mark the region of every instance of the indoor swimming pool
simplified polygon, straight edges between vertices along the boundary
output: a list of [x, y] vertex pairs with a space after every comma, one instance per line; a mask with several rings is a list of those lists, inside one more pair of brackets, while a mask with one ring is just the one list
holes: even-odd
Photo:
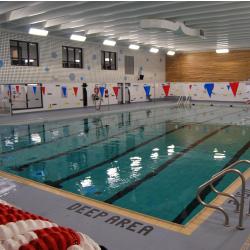
[[[168, 221], [184, 225], [198, 213], [203, 208], [196, 199], [196, 191], [198, 187], [224, 168], [241, 159], [250, 159], [250, 133], [249, 129], [250, 121], [250, 111], [245, 107], [200, 106], [195, 105], [188, 108], [180, 107], [153, 108], [127, 112], [120, 112], [103, 115], [97, 115], [61, 120], [53, 120], [44, 122], [19, 125], [0, 125], [0, 170], [103, 202]], [[239, 175], [230, 173], [214, 184], [220, 192], [230, 185]], [[212, 201], [216, 196], [209, 188], [201, 192], [201, 196], [207, 203]], [[238, 169], [244, 172], [249, 165], [241, 164]]]

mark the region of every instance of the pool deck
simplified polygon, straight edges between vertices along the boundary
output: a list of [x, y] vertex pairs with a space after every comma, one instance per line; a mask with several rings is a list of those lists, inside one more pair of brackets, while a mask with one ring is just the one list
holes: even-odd
[[[5, 173], [0, 171], [0, 198], [25, 210], [34, 214], [45, 217], [61, 226], [68, 227], [87, 234], [99, 244], [104, 246], [109, 250], [147, 250], [151, 249], [164, 250], [178, 250], [182, 249], [189, 250], [206, 250], [210, 249], [231, 250], [245, 250], [249, 249], [250, 243], [250, 216], [245, 215], [249, 208], [250, 192], [250, 170], [247, 170], [244, 175], [247, 180], [246, 185], [246, 189], [248, 192], [245, 197], [243, 220], [244, 230], [235, 229], [239, 221], [239, 213], [234, 213], [235, 205], [230, 202], [231, 198], [221, 196], [212, 201], [212, 204], [220, 205], [228, 212], [231, 225], [230, 227], [223, 227], [224, 215], [220, 211], [208, 208], [204, 208], [199, 214], [184, 226], [168, 222], [87, 198], [13, 175]], [[159, 102], [138, 103], [110, 106], [108, 111], [108, 107], [102, 107], [101, 111], [96, 111], [94, 107], [73, 109], [52, 111], [33, 112], [18, 114], [11, 116], [0, 116], [0, 125], [15, 124], [21, 124], [40, 121], [58, 119], [63, 119], [85, 115], [95, 115], [99, 113], [116, 112], [152, 107], [160, 107], [174, 104], [165, 101]], [[227, 193], [234, 194], [241, 192], [241, 183], [239, 178], [225, 190]], [[233, 103], [213, 103], [214, 106], [245, 106], [244, 103], [237, 104]], [[211, 103], [205, 103], [199, 102], [199, 105], [211, 105]]]

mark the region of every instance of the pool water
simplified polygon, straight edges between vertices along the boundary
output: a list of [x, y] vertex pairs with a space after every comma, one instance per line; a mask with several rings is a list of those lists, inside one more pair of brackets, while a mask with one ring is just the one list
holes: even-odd
[[[236, 161], [250, 158], [250, 129], [249, 109], [244, 108], [199, 106], [195, 105], [188, 108], [171, 107], [146, 109], [130, 112], [101, 115], [63, 120], [49, 121], [45, 123], [39, 123], [11, 126], [0, 126], [0, 170], [84, 196], [155, 217], [184, 225], [191, 219], [203, 208], [196, 200], [196, 191], [198, 187], [224, 168]], [[217, 184], [216, 188], [221, 191], [233, 182], [238, 176], [233, 173], [229, 173], [221, 180]], [[207, 191], [203, 196], [206, 203], [211, 201], [217, 196], [212, 192]], [[245, 163], [237, 168], [244, 172], [248, 167]]]

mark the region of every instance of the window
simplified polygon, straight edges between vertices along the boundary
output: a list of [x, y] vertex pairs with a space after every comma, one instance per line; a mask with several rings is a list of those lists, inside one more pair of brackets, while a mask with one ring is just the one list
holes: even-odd
[[125, 74], [132, 74], [133, 76], [134, 72], [134, 57], [132, 56], [125, 56]]
[[106, 70], [116, 70], [116, 54], [115, 52], [111, 52], [101, 51], [101, 69]]
[[24, 66], [39, 66], [38, 55], [38, 43], [27, 42], [10, 40], [10, 49], [11, 61], [11, 65]]
[[82, 49], [80, 48], [69, 47], [63, 46], [62, 49], [62, 67], [65, 68], [83, 68], [82, 59]]

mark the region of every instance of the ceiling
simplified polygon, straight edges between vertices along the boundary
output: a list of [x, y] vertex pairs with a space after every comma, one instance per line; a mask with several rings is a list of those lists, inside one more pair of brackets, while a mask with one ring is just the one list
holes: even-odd
[[[170, 1], [74, 1], [0, 1], [0, 29], [16, 32], [21, 32], [28, 33], [30, 27], [48, 30], [49, 32], [48, 36], [69, 39], [72, 33], [86, 36], [86, 42], [102, 44], [105, 39], [116, 41], [116, 46], [124, 47], [128, 47], [131, 43], [140, 45], [140, 50], [148, 50], [152, 47], [158, 47], [161, 53], [165, 53], [170, 50], [176, 51], [177, 53], [190, 52], [213, 51], [219, 48], [226, 48], [235, 50], [244, 49], [250, 49], [250, 1], [178, 1], [176, 2]], [[177, 22], [183, 22], [188, 28], [200, 28], [205, 30], [205, 38], [182, 35], [174, 35], [172, 31], [146, 30], [140, 28], [140, 20], [145, 19], [155, 19], [153, 18]]]

